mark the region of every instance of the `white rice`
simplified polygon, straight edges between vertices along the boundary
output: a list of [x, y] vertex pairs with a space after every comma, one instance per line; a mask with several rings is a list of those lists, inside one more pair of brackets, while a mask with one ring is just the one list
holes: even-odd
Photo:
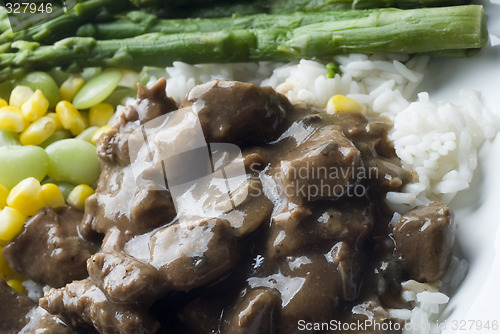
[[[251, 81], [261, 85], [271, 86], [294, 102], [305, 102], [323, 109], [332, 95], [342, 94], [352, 98], [365, 105], [369, 114], [388, 116], [394, 121], [394, 128], [389, 135], [402, 162], [404, 168], [414, 173], [414, 180], [399, 193], [393, 192], [387, 194], [387, 203], [401, 214], [410, 208], [436, 200], [449, 203], [458, 192], [468, 188], [478, 164], [478, 151], [484, 141], [493, 139], [500, 126], [499, 118], [484, 106], [477, 91], [461, 91], [454, 102], [433, 102], [425, 92], [416, 94], [429, 58], [420, 56], [411, 58], [405, 55], [370, 56], [362, 55], [336, 56], [335, 61], [340, 64], [342, 75], [337, 74], [334, 78], [327, 78], [327, 70], [324, 63], [306, 60], [284, 64], [270, 62], [216, 65], [190, 65], [178, 62], [167, 68], [167, 94], [179, 102], [193, 86], [215, 79]], [[413, 309], [398, 309], [384, 310], [388, 316], [406, 321], [410, 328], [403, 332], [427, 334], [441, 332], [436, 322], [440, 312], [449, 299], [443, 291], [456, 288], [466, 274], [467, 262], [454, 257], [449, 271], [441, 281], [431, 285], [410, 281], [402, 284], [402, 297], [412, 304]], [[399, 216], [397, 212], [391, 223], [396, 223]]]

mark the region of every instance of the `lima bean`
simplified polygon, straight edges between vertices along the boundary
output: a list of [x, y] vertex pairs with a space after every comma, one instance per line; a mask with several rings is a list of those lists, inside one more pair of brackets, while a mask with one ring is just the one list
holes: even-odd
[[96, 182], [100, 172], [99, 163], [95, 146], [90, 143], [80, 139], [69, 138], [61, 140], [50, 144], [46, 149], [49, 159], [49, 163], [48, 176], [57, 181], [63, 182], [67, 182], [75, 184], [84, 184], [91, 185]]
[[78, 109], [86, 109], [103, 101], [113, 92], [118, 85], [122, 77], [122, 71], [119, 69], [107, 69], [97, 75], [85, 83], [75, 96], [73, 100], [73, 105]]
[[0, 183], [6, 187], [11, 188], [24, 179], [30, 177], [34, 177], [40, 181], [44, 178], [48, 171], [49, 165], [49, 158], [46, 152], [42, 148], [37, 146], [28, 145], [26, 146], [6, 146], [0, 147]]

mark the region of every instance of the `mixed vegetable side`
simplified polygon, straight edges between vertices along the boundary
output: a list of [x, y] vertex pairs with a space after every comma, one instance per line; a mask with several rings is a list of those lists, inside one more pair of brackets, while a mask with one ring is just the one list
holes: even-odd
[[100, 171], [95, 146], [98, 138], [109, 129], [108, 122], [114, 114], [115, 108], [116, 93], [126, 88], [131, 91], [137, 80], [137, 74], [127, 70], [111, 69], [101, 71], [97, 69], [89, 69], [81, 75], [77, 74], [58, 76], [53, 72], [52, 76], [44, 72], [33, 72], [15, 81], [15, 86], [5, 99], [0, 97], [0, 277], [6, 279], [8, 284], [19, 291], [24, 291], [21, 282], [24, 278], [10, 269], [1, 254], [2, 247], [15, 238], [22, 230], [26, 219], [32, 216], [41, 208], [48, 207], [58, 210], [68, 205], [83, 211], [86, 198], [92, 194]]
[[[328, 58], [336, 54], [356, 52], [375, 53], [426, 53], [465, 57], [486, 44], [487, 35], [482, 6], [464, 5], [462, 0], [390, 1], [373, 0], [349, 1], [314, 0], [243, 1], [239, 2], [201, 1], [187, 5], [183, 1], [135, 0], [89, 0], [79, 2], [69, 13], [44, 24], [15, 33], [8, 29], [7, 18], [2, 12], [0, 29], [0, 277], [5, 278], [10, 286], [21, 292], [23, 277], [10, 270], [1, 254], [1, 249], [22, 231], [24, 221], [42, 207], [61, 208], [68, 204], [83, 211], [85, 199], [92, 194], [100, 171], [95, 145], [99, 137], [109, 129], [107, 125], [119, 103], [127, 96], [134, 96], [138, 71], [145, 66], [166, 66], [177, 60], [192, 63], [276, 60], [283, 61], [304, 58]], [[457, 6], [413, 9], [414, 7], [457, 5]], [[404, 9], [375, 7], [400, 7]]]

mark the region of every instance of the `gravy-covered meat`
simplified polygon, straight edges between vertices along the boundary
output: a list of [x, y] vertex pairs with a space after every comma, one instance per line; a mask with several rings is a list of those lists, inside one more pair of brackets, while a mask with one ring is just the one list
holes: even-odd
[[26, 334], [37, 333], [66, 334], [77, 333], [74, 329], [70, 328], [63, 320], [56, 316], [50, 314], [40, 308], [30, 299], [26, 296], [18, 293], [8, 286], [4, 280], [0, 278], [0, 333], [7, 334]]
[[60, 289], [52, 289], [45, 293], [44, 297], [40, 299], [40, 306], [53, 314], [59, 315], [64, 319], [71, 323], [75, 328], [94, 328], [101, 334], [114, 334], [135, 333], [139, 334], [154, 333], [158, 328], [158, 323], [143, 309], [139, 307], [135, 303], [129, 304], [117, 303], [111, 302], [101, 290], [89, 280], [82, 280], [73, 282]]
[[300, 202], [304, 201], [312, 201], [319, 198], [330, 198], [335, 199], [340, 197], [346, 192], [348, 187], [353, 186], [357, 180], [357, 171], [360, 166], [361, 160], [361, 153], [348, 138], [340, 130], [333, 126], [326, 126], [312, 133], [309, 138], [289, 152], [285, 153], [281, 158], [280, 169], [284, 189], [288, 192], [289, 197], [303, 197], [292, 200]]
[[[392, 125], [387, 119], [346, 112], [332, 115], [307, 105], [294, 105], [271, 88], [245, 83], [217, 80], [193, 88], [177, 111], [164, 91], [164, 80], [149, 88], [140, 87], [138, 101], [118, 115], [110, 132], [102, 138], [98, 146], [102, 169], [96, 193], [87, 199], [84, 217], [80, 229], [84, 235], [103, 237], [100, 251], [91, 256], [87, 262], [88, 278], [47, 292], [40, 303], [47, 311], [61, 316], [75, 326], [110, 333], [232, 334], [237, 333], [268, 334], [314, 333], [297, 327], [299, 320], [316, 322], [365, 320], [366, 316], [355, 310], [361, 308], [397, 308], [406, 302], [401, 297], [401, 280], [412, 278], [432, 282], [440, 278], [446, 268], [453, 238], [452, 218], [448, 209], [436, 204], [408, 212], [393, 230], [390, 224], [393, 213], [385, 204], [386, 192], [400, 190], [410, 179], [410, 174], [402, 168], [387, 135]], [[369, 318], [379, 323], [393, 321], [386, 315], [374, 314]]]
[[40, 210], [27, 222], [23, 231], [17, 238], [3, 249], [3, 253], [8, 263], [15, 271], [23, 274], [34, 281], [54, 287], [60, 287], [76, 279], [81, 279], [87, 277], [86, 260], [97, 251], [97, 247], [79, 236], [78, 226], [83, 216], [82, 212], [67, 206], [57, 212], [49, 208]]
[[25, 315], [33, 308], [34, 304], [29, 298], [18, 293], [11, 288], [4, 280], [0, 278], [0, 332], [5, 333], [18, 333], [19, 330], [27, 324], [29, 320]]
[[432, 282], [438, 280], [445, 274], [451, 255], [454, 238], [454, 232], [455, 228], [453, 215], [450, 209], [442, 203], [436, 202], [435, 202], [416, 208], [403, 215], [394, 228], [394, 237], [396, 244], [396, 249], [401, 258], [404, 269], [409, 272], [411, 278], [419, 281], [428, 282]]
[[130, 163], [129, 144], [130, 135], [139, 126], [176, 109], [174, 101], [166, 96], [165, 91], [166, 79], [161, 79], [149, 89], [139, 85], [138, 99], [135, 105], [129, 106], [115, 118], [111, 130], [100, 137], [97, 146], [97, 152], [101, 162], [101, 174], [96, 191], [86, 202], [85, 214], [81, 227], [82, 233], [89, 238], [93, 238], [93, 231], [104, 235], [111, 227], [116, 227], [122, 231], [132, 235], [146, 232], [169, 222], [177, 215], [168, 189], [152, 188], [150, 182], [137, 187]]
[[[188, 291], [208, 283], [225, 274], [234, 267], [240, 257], [236, 239], [228, 222], [220, 219], [213, 219], [204, 221], [184, 222], [166, 227], [153, 233], [150, 239], [145, 240], [131, 240], [128, 245], [128, 250], [134, 257], [125, 253], [98, 253], [92, 256], [88, 263], [88, 271], [92, 280], [102, 288], [112, 300], [119, 302], [143, 302], [151, 304], [169, 291]], [[149, 244], [150, 252], [147, 257], [140, 259], [142, 255], [134, 250], [148, 247], [145, 241]]]
[[138, 95], [136, 104], [132, 106], [127, 106], [125, 110], [116, 117], [113, 121], [111, 130], [102, 135], [99, 139], [97, 152], [99, 157], [102, 161], [114, 163], [124, 166], [130, 164], [128, 142], [129, 136], [138, 126], [176, 109], [176, 105], [174, 101], [165, 94], [166, 81], [163, 77], [154, 85], [148, 89], [139, 83], [138, 90]]
[[198, 116], [202, 126], [207, 142], [226, 142], [238, 144], [263, 144], [276, 138], [288, 111], [293, 108], [287, 98], [268, 87], [261, 87], [254, 84], [231, 81], [213, 81], [197, 86], [191, 90], [181, 107], [191, 104]]

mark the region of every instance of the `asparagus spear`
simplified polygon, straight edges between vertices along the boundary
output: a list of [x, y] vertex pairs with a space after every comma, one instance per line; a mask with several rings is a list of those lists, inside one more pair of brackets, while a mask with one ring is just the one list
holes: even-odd
[[438, 6], [461, 5], [466, 4], [468, 0], [276, 0], [271, 3], [269, 13], [283, 13], [299, 11], [326, 11], [346, 9], [358, 9], [381, 8], [392, 7], [405, 9], [425, 7]]
[[207, 5], [200, 4], [196, 6], [189, 6], [179, 7], [179, 9], [184, 8], [186, 17], [219, 17], [230, 16], [236, 13], [246, 15], [261, 13], [265, 13], [280, 14], [298, 12], [321, 12], [337, 10], [384, 8], [390, 7], [408, 9], [414, 8], [459, 5], [467, 4], [469, 0], [270, 0], [272, 1], [264, 0], [248, 1], [240, 0], [234, 4], [219, 3]]
[[366, 17], [306, 25], [292, 29], [277, 28], [271, 29], [259, 29], [223, 30], [215, 32], [199, 33], [169, 34], [154, 33], [132, 38], [98, 41], [90, 37], [74, 37], [63, 40], [52, 46], [31, 46], [18, 52], [0, 54], [0, 79], [9, 78], [25, 71], [38, 70], [46, 70], [52, 67], [63, 66], [74, 68], [81, 66], [114, 66], [133, 67], [146, 65], [157, 66], [166, 66], [175, 61], [182, 61], [190, 63], [218, 63], [269, 60], [276, 60], [280, 61], [304, 58], [322, 58], [344, 53], [362, 52], [367, 53], [425, 53], [452, 50], [458, 50], [460, 55], [481, 47], [487, 42], [487, 35], [483, 7], [478, 5], [406, 10], [392, 9], [380, 9], [373, 11]]
[[97, 39], [118, 39], [137, 36], [143, 34], [156, 32], [164, 34], [184, 33], [193, 32], [211, 32], [223, 30], [256, 29], [269, 29], [280, 28], [293, 29], [297, 27], [316, 23], [343, 20], [366, 17], [378, 10], [342, 10], [339, 11], [303, 13], [299, 12], [288, 14], [274, 14], [276, 15], [262, 14], [217, 18], [205, 18], [167, 19], [159, 19], [154, 15], [138, 11], [130, 12], [127, 17], [111, 22], [92, 24], [93, 23], [86, 24], [80, 27], [77, 32], [77, 36], [84, 37], [93, 37]]

